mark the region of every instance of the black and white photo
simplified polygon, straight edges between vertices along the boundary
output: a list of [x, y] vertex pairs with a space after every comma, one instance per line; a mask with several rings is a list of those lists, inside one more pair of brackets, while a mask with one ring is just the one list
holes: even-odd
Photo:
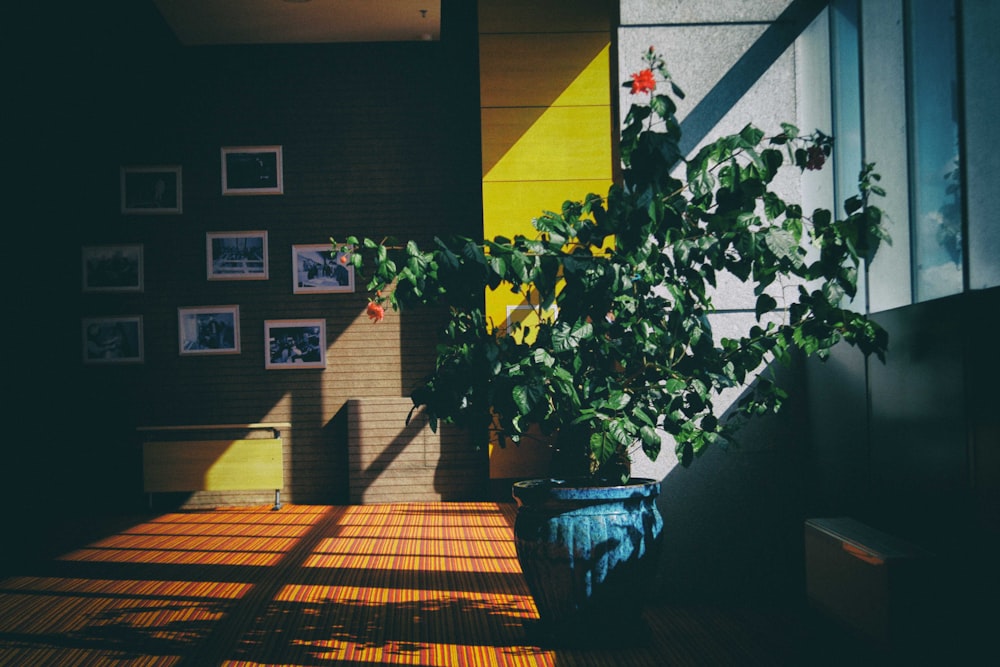
[[83, 344], [83, 359], [85, 363], [140, 363], [144, 360], [143, 345], [142, 316], [134, 316], [85, 318], [82, 322]]
[[268, 280], [268, 239], [266, 231], [246, 231], [244, 232], [207, 232], [206, 240], [207, 280]]
[[291, 369], [326, 368], [326, 319], [315, 320], [273, 320], [265, 321], [265, 369]]
[[179, 354], [187, 355], [240, 354], [240, 325], [238, 305], [219, 306], [185, 307], [178, 308], [179, 346]]
[[84, 292], [143, 292], [143, 246], [139, 244], [123, 244], [119, 245], [85, 246], [82, 249], [82, 287]]
[[334, 252], [331, 244], [318, 244], [314, 245], [292, 245], [293, 294], [321, 293], [354, 292], [354, 268], [350, 261], [350, 254], [341, 252]]
[[283, 194], [282, 146], [241, 146], [239, 147], [222, 147], [221, 152], [221, 178], [223, 195], [270, 195]]
[[177, 164], [169, 166], [122, 166], [120, 172], [121, 214], [182, 214], [182, 169]]

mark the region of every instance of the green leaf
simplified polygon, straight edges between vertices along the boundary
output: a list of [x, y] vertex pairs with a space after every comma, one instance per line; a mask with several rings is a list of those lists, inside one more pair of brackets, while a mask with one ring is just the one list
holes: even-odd
[[757, 298], [755, 309], [756, 318], [759, 321], [762, 315], [774, 310], [777, 306], [776, 300], [768, 294], [764, 293]]
[[796, 126], [786, 122], [782, 122], [781, 125], [784, 135], [789, 139], [794, 139], [798, 137], [799, 132], [799, 128]]
[[475, 243], [469, 240], [462, 247], [460, 252], [465, 259], [469, 262], [482, 265], [486, 265], [486, 258], [482, 247]]
[[437, 237], [434, 240], [438, 248], [436, 255], [438, 260], [445, 268], [453, 270], [457, 269], [460, 265], [460, 261], [457, 255], [446, 245], [444, 241]]
[[512, 392], [512, 397], [518, 410], [522, 414], [529, 414], [538, 404], [544, 397], [545, 393], [544, 388], [535, 384], [523, 385], [525, 384], [514, 385]]
[[769, 228], [764, 236], [765, 244], [777, 257], [788, 259], [792, 261], [794, 265], [801, 266], [803, 262], [798, 243], [794, 235], [787, 230], [775, 228]]
[[593, 325], [585, 321], [576, 323], [571, 329], [568, 324], [562, 323], [555, 328], [552, 332], [552, 336], [553, 350], [557, 353], [575, 349], [579, 347], [580, 343], [593, 335]]
[[491, 270], [501, 278], [505, 278], [507, 271], [507, 262], [502, 256], [491, 255], [489, 259], [489, 263]]
[[654, 445], [658, 447], [661, 443], [661, 436], [655, 429], [649, 426], [641, 426], [639, 433], [644, 445], [650, 446]]
[[812, 215], [812, 221], [817, 230], [821, 230], [826, 227], [829, 226], [832, 220], [832, 213], [826, 209], [815, 209]]
[[701, 169], [696, 169], [693, 173], [689, 174], [689, 185], [692, 193], [696, 198], [711, 194], [715, 183], [715, 179], [706, 167]]
[[612, 392], [604, 404], [609, 410], [616, 411], [624, 409], [631, 402], [631, 396], [627, 393], [621, 390], [617, 390]]
[[698, 397], [704, 399], [708, 397], [709, 393], [709, 388], [704, 382], [696, 378], [688, 384]]
[[678, 395], [686, 389], [687, 384], [684, 380], [677, 378], [670, 378], [666, 380], [664, 387], [667, 393], [674, 395]]
[[552, 355], [544, 348], [535, 348], [530, 358], [535, 365], [549, 367], [553, 366], [556, 362]]
[[634, 407], [632, 410], [632, 416], [637, 419], [641, 421], [646, 425], [650, 427], [654, 427], [656, 426], [655, 422], [642, 408], [638, 407]]
[[747, 124], [741, 131], [739, 135], [748, 146], [755, 146], [760, 143], [764, 136], [764, 132], [755, 127], [751, 124]]
[[669, 96], [663, 95], [655, 95], [651, 100], [650, 105], [654, 113], [664, 118], [674, 114], [676, 110], [676, 107], [673, 101]]
[[840, 304], [845, 295], [845, 291], [843, 287], [837, 283], [833, 282], [828, 282], [823, 285], [822, 290], [824, 297], [830, 304], [835, 306]]
[[610, 433], [617, 445], [628, 446], [632, 444], [634, 437], [630, 429], [631, 424], [626, 419], [614, 419], [609, 422], [607, 432]]
[[774, 220], [784, 212], [786, 208], [785, 202], [782, 199], [772, 192], [769, 191], [764, 193], [764, 208], [766, 216], [770, 220]]
[[591, 456], [599, 463], [603, 463], [609, 460], [613, 456], [618, 444], [607, 431], [600, 431], [592, 434], [590, 438], [590, 448]]
[[845, 200], [844, 204], [845, 208], [845, 212], [850, 215], [859, 210], [863, 205], [863, 199], [859, 196], [855, 195]]

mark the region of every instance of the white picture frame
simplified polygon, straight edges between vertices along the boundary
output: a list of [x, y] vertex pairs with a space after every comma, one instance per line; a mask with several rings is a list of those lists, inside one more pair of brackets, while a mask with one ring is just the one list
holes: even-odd
[[350, 254], [333, 250], [330, 244], [292, 245], [293, 294], [353, 293], [355, 289], [355, 272], [350, 260]]
[[144, 288], [144, 248], [142, 244], [115, 244], [113, 245], [103, 245], [83, 246], [81, 254], [82, 278], [82, 291], [87, 292], [142, 292]]
[[127, 316], [90, 317], [82, 319], [83, 358], [84, 363], [95, 364], [143, 363], [144, 359], [143, 322], [141, 314]]
[[183, 213], [182, 200], [182, 167], [178, 165], [166, 165], [162, 166], [121, 166], [120, 171], [120, 185], [121, 213], [127, 215], [162, 215], [179, 214]]
[[223, 196], [238, 195], [283, 195], [283, 165], [282, 148], [279, 144], [271, 146], [233, 146], [221, 148], [221, 176], [222, 192]]
[[268, 320], [264, 321], [265, 369], [276, 370], [321, 369], [326, 368], [326, 319], [291, 319], [287, 320]]
[[267, 280], [269, 276], [268, 247], [268, 231], [256, 230], [254, 231], [220, 232], [206, 232], [206, 271], [208, 280]]
[[179, 354], [183, 356], [241, 354], [239, 305], [178, 307], [178, 336]]

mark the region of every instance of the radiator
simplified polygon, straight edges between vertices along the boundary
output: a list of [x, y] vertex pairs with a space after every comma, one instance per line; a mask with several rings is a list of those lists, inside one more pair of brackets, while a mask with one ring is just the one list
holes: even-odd
[[805, 522], [805, 559], [807, 596], [812, 606], [880, 644], [891, 645], [912, 636], [927, 620], [921, 617], [928, 609], [932, 556], [920, 548], [850, 518], [811, 518]]
[[[210, 491], [275, 490], [275, 509], [281, 509], [280, 492], [283, 486], [283, 444], [276, 428], [271, 425], [242, 425], [248, 427], [272, 428], [275, 437], [263, 438], [203, 440], [199, 439], [148, 440], [142, 443], [143, 490], [151, 497], [155, 493]], [[142, 431], [200, 431], [234, 429], [233, 425], [169, 427], [145, 427]]]

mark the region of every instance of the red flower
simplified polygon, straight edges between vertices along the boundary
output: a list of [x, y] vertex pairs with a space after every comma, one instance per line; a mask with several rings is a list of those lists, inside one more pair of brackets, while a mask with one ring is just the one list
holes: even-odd
[[811, 170], [820, 170], [825, 163], [826, 157], [821, 146], [816, 145], [812, 145], [807, 150], [807, 154], [806, 169]]
[[656, 82], [653, 72], [649, 69], [644, 69], [632, 75], [632, 82], [631, 93], [634, 94], [643, 92], [647, 92], [651, 93], [656, 87]]
[[373, 301], [368, 304], [366, 311], [367, 314], [373, 323], [376, 323], [380, 321], [384, 318], [384, 307]]

